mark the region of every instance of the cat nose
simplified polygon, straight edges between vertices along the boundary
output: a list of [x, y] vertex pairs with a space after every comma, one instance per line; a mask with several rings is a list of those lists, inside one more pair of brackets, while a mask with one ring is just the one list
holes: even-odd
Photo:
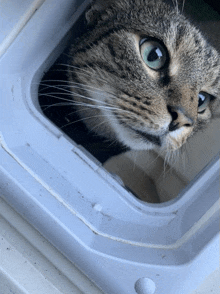
[[167, 107], [167, 108], [172, 118], [172, 120], [169, 126], [169, 131], [171, 132], [176, 130], [184, 126], [185, 127], [190, 127], [193, 125], [194, 121], [194, 120], [185, 114], [184, 113], [181, 109], [181, 108], [170, 106]]

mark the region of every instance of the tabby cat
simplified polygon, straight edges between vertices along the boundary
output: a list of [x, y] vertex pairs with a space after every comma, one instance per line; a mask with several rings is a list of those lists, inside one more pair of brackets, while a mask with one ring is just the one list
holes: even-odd
[[172, 151], [181, 147], [192, 134], [208, 123], [213, 116], [220, 100], [220, 60], [218, 52], [212, 47], [197, 28], [190, 23], [180, 10], [177, 5], [173, 5], [172, 1], [138, 0], [98, 0], [93, 3], [86, 14], [88, 29], [71, 47], [71, 59], [68, 71], [69, 81], [75, 106], [84, 122], [89, 129], [113, 141], [117, 141], [132, 149], [139, 150], [155, 149], [160, 151]]

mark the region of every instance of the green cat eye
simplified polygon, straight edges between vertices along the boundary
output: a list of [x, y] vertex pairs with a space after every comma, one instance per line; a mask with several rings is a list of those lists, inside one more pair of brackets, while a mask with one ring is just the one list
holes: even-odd
[[206, 109], [210, 102], [211, 98], [210, 94], [209, 94], [205, 92], [200, 92], [198, 96], [198, 113], [203, 113]]
[[162, 68], [165, 64], [167, 60], [167, 53], [165, 49], [159, 42], [150, 40], [145, 40], [147, 41], [142, 41], [140, 45], [140, 50], [142, 57], [144, 61], [148, 67], [154, 70], [158, 70]]

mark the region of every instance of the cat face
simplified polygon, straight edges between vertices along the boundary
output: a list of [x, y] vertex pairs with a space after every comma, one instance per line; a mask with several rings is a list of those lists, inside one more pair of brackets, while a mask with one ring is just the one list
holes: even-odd
[[98, 0], [86, 15], [91, 26], [89, 31], [72, 48], [71, 54], [73, 58], [69, 70], [70, 84], [76, 83], [81, 85], [80, 89], [72, 87], [74, 100], [80, 109], [81, 116], [89, 128], [106, 137], [120, 142], [133, 149], [139, 150], [150, 149], [175, 150], [182, 146], [191, 135], [209, 121], [219, 103], [220, 91], [220, 60], [217, 51], [209, 45], [198, 30], [194, 27], [175, 9], [160, 1], [126, 0], [122, 1], [107, 1], [101, 5]]

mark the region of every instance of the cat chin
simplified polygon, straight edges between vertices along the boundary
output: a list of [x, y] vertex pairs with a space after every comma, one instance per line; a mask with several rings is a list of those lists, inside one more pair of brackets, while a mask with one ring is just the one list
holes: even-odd
[[169, 133], [165, 139], [165, 141], [166, 149], [169, 151], [174, 151], [178, 149], [183, 146], [186, 142], [187, 140], [192, 134], [193, 129], [191, 128], [183, 127], [173, 132]]
[[158, 147], [152, 143], [150, 142], [141, 142], [141, 140], [126, 142], [125, 143], [122, 139], [123, 144], [127, 146], [129, 148], [133, 150], [141, 151], [146, 150], [153, 150], [158, 149]]
[[120, 140], [125, 146], [133, 150], [139, 151], [150, 150], [154, 150], [159, 153], [166, 153], [175, 151], [179, 149], [185, 144], [186, 140], [184, 140], [181, 142], [180, 142], [173, 140], [169, 140], [165, 139], [161, 146], [158, 146], [150, 142], [140, 140], [132, 141], [124, 140]]

